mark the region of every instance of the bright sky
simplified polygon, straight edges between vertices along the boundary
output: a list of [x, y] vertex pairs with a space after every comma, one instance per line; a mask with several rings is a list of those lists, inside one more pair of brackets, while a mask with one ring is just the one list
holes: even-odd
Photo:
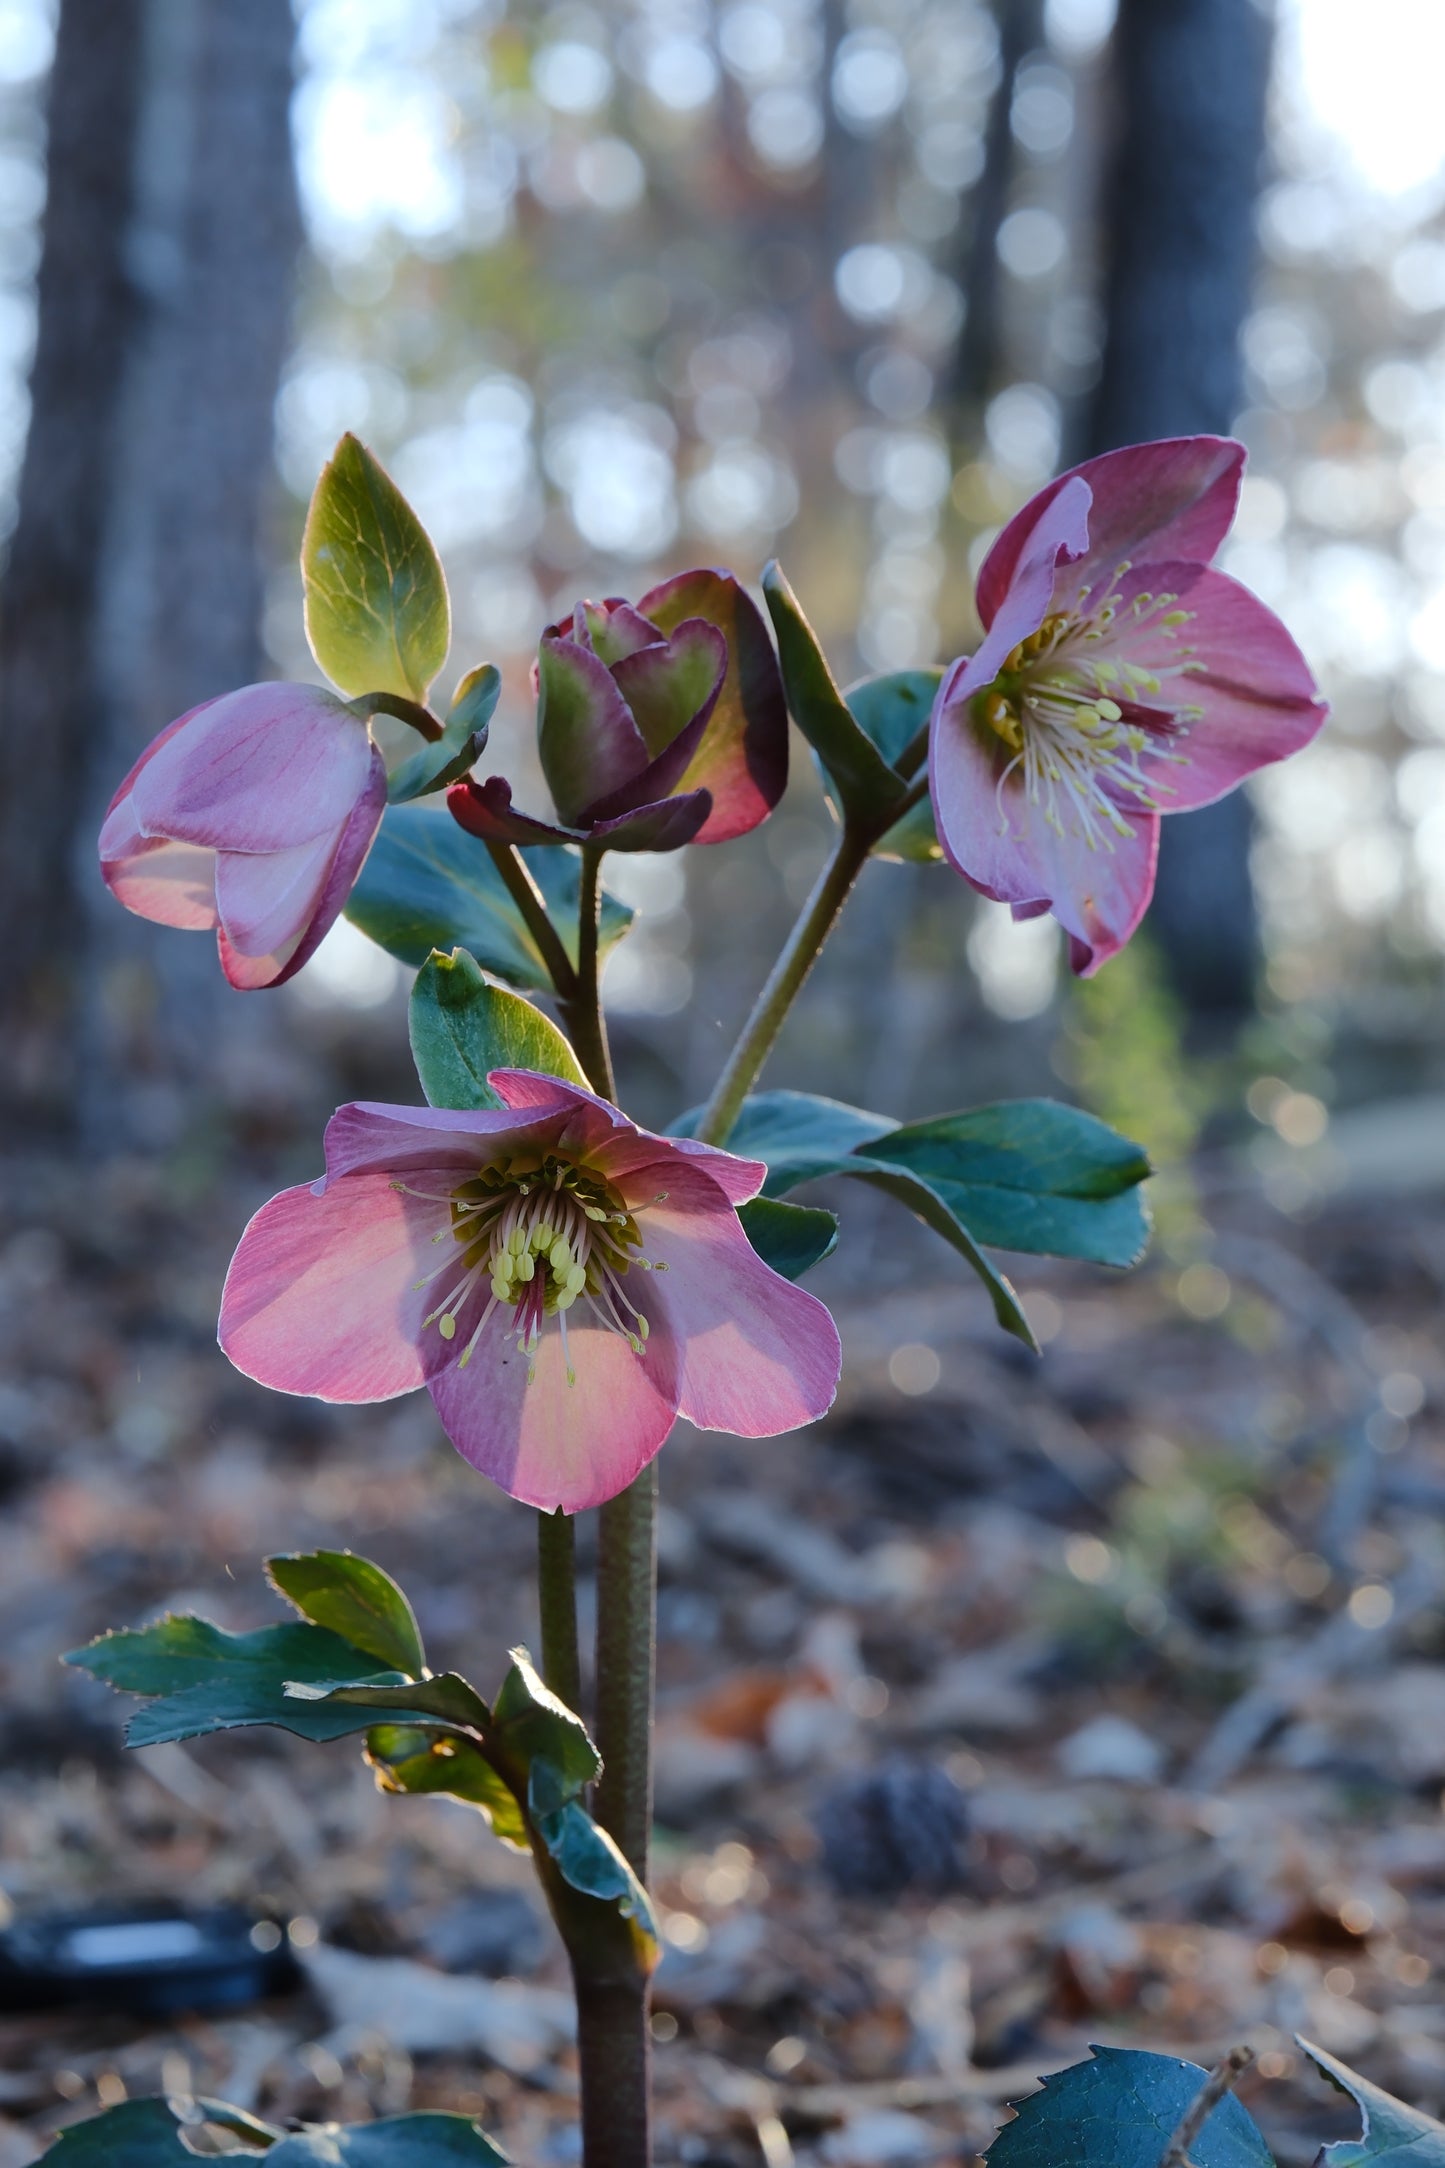
[[1388, 197], [1406, 196], [1440, 179], [1445, 158], [1445, 5], [1435, 0], [1284, 0], [1281, 28], [1286, 88], [1294, 90], [1304, 111], [1334, 142], [1345, 163], [1370, 191]]

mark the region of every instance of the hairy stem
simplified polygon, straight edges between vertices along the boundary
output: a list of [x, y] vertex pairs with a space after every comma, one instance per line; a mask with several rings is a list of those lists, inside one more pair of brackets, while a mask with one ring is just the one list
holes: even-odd
[[873, 838], [845, 825], [836, 845], [756, 1001], [705, 1108], [696, 1133], [700, 1140], [717, 1145], [725, 1145], [744, 1101], [770, 1053], [792, 1005], [832, 929], [868, 855]]
[[581, 852], [581, 882], [578, 929], [578, 965], [573, 988], [558, 999], [576, 1053], [594, 1091], [604, 1098], [615, 1101], [615, 1088], [606, 1028], [599, 993], [599, 925], [601, 850], [583, 844]]
[[485, 847], [535, 943], [560, 999], [565, 1000], [575, 992], [578, 978], [564, 945], [548, 912], [540, 890], [515, 845], [499, 841], [488, 840]]
[[560, 1511], [538, 1514], [538, 1584], [541, 1631], [542, 1674], [548, 1687], [573, 1711], [579, 1708], [581, 1688], [575, 1593], [575, 1523], [571, 1517]]
[[645, 1987], [641, 1995], [629, 1985], [595, 1984], [576, 1978], [584, 2168], [647, 2168], [651, 2158], [650, 2117], [650, 2032]]
[[626, 1490], [600, 1508], [597, 1585], [596, 1736], [604, 1767], [596, 1792], [595, 1810], [598, 1821], [612, 1835], [645, 1885], [647, 1880], [652, 1806], [652, 1718], [655, 1669], [656, 1504], [657, 1478], [655, 1462], [643, 1470]]

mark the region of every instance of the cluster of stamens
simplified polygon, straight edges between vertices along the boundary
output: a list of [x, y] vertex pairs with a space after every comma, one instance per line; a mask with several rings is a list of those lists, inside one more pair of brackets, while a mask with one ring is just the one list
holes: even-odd
[[[994, 681], [976, 697], [974, 715], [1012, 751], [995, 787], [1003, 834], [1009, 829], [1005, 787], [1019, 770], [1026, 795], [1060, 837], [1073, 829], [1092, 848], [1114, 849], [1112, 837], [1131, 835], [1125, 804], [1154, 811], [1172, 788], [1158, 772], [1146, 774], [1141, 762], [1184, 765], [1188, 757], [1169, 745], [1201, 717], [1200, 707], [1172, 698], [1166, 687], [1205, 666], [1178, 637], [1193, 613], [1177, 607], [1178, 596], [1140, 593], [1121, 606], [1117, 585], [1130, 566], [1123, 563], [1100, 601], [1081, 589], [1076, 611], [1052, 614], [1010, 653]], [[1123, 636], [1134, 646], [1145, 633], [1161, 645], [1144, 660], [1132, 660], [1118, 651]], [[1127, 717], [1120, 700], [1152, 711], [1147, 725]]]
[[449, 1222], [432, 1241], [462, 1245], [460, 1259], [453, 1255], [416, 1284], [417, 1291], [461, 1268], [460, 1276], [422, 1323], [452, 1342], [468, 1303], [486, 1279], [491, 1292], [458, 1358], [465, 1368], [498, 1307], [511, 1306], [514, 1320], [503, 1337], [515, 1340], [533, 1378], [539, 1338], [548, 1318], [557, 1318], [568, 1384], [576, 1383], [568, 1342], [568, 1315], [580, 1302], [590, 1322], [624, 1338], [639, 1357], [649, 1336], [649, 1320], [628, 1297], [621, 1282], [629, 1270], [667, 1270], [664, 1263], [644, 1257], [638, 1221], [599, 1175], [553, 1153], [517, 1156], [466, 1179], [445, 1195], [422, 1191], [397, 1179], [396, 1191], [449, 1207]]

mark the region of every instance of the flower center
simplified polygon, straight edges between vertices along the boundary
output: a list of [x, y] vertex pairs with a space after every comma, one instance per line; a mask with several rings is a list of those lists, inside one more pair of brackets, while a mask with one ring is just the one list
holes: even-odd
[[[1170, 747], [1203, 714], [1200, 708], [1174, 696], [1174, 682], [1204, 667], [1178, 636], [1193, 614], [1177, 607], [1177, 596], [1140, 593], [1124, 604], [1117, 593], [1125, 563], [1098, 604], [1083, 590], [1076, 611], [1054, 613], [1011, 651], [994, 681], [974, 698], [974, 717], [1011, 751], [995, 790], [1004, 834], [1009, 826], [1004, 788], [1017, 773], [1027, 797], [1060, 837], [1073, 832], [1093, 848], [1114, 849], [1113, 838], [1132, 834], [1125, 806], [1155, 810], [1172, 789], [1162, 775], [1145, 773], [1144, 762], [1184, 765], [1186, 755]], [[1148, 722], [1129, 717], [1119, 702], [1150, 711]]]
[[624, 1338], [639, 1357], [649, 1336], [649, 1321], [627, 1296], [622, 1283], [629, 1270], [666, 1270], [666, 1265], [642, 1256], [643, 1239], [636, 1218], [601, 1176], [552, 1153], [516, 1157], [463, 1180], [447, 1195], [419, 1191], [398, 1180], [393, 1188], [449, 1207], [449, 1223], [432, 1240], [461, 1246], [416, 1287], [450, 1277], [460, 1263], [460, 1276], [422, 1323], [450, 1341], [455, 1338], [464, 1309], [486, 1279], [491, 1293], [458, 1358], [461, 1368], [469, 1363], [484, 1330], [499, 1307], [510, 1307], [513, 1319], [505, 1334], [528, 1360], [528, 1382], [534, 1377], [537, 1343], [549, 1318], [558, 1320], [568, 1384], [576, 1383], [568, 1345], [568, 1315], [580, 1302], [590, 1321]]

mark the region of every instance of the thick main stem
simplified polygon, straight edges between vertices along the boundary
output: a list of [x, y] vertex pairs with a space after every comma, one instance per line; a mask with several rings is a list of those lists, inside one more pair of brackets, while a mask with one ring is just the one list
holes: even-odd
[[657, 1476], [655, 1463], [644, 1469], [628, 1488], [600, 1509], [597, 1586], [596, 1735], [604, 1766], [594, 1803], [598, 1821], [614, 1838], [645, 1885], [647, 1879], [652, 1807], [651, 1735], [655, 1672], [655, 1617]]
[[560, 1511], [538, 1514], [538, 1579], [542, 1672], [546, 1684], [571, 1710], [578, 1710], [581, 1690], [575, 1590], [575, 1523], [571, 1517]]
[[774, 1044], [791, 1007], [828, 936], [867, 857], [873, 839], [844, 826], [837, 843], [762, 990], [708, 1102], [696, 1132], [700, 1140], [717, 1145], [726, 1145], [743, 1103]]
[[650, 2111], [650, 2034], [645, 1985], [640, 1994], [633, 1985], [594, 1984], [574, 1973], [577, 2001], [584, 2168], [647, 2168], [651, 2160]]

